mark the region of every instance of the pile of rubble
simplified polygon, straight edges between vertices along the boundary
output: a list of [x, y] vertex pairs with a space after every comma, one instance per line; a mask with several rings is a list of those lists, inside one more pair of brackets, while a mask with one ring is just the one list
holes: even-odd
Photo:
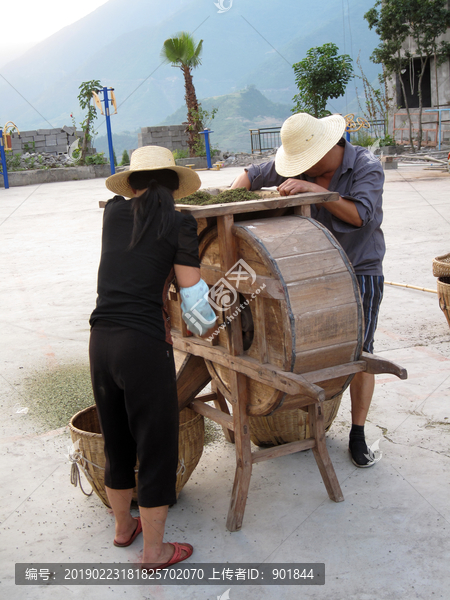
[[275, 158], [275, 152], [255, 153], [254, 154], [241, 152], [239, 153], [229, 153], [226, 152], [222, 154], [223, 158], [224, 166], [240, 166], [245, 167], [251, 164], [258, 164], [266, 162]]
[[53, 155], [48, 153], [31, 153], [27, 152], [22, 155], [14, 155], [8, 162], [8, 171], [17, 171], [33, 169], [44, 169], [74, 166], [74, 161], [66, 154]]

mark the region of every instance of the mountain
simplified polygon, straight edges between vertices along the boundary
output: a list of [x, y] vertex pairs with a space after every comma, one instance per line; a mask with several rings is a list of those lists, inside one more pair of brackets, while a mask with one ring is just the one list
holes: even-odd
[[[253, 86], [248, 86], [245, 90], [225, 95], [201, 99], [202, 108], [211, 114], [213, 109], [218, 109], [214, 119], [203, 124], [212, 130], [210, 142], [213, 147], [223, 151], [244, 152], [250, 152], [251, 148], [249, 129], [278, 126], [282, 124], [285, 119], [291, 116], [290, 105], [271, 102]], [[133, 132], [113, 133], [113, 143], [117, 159], [120, 161], [124, 148], [129, 152], [137, 147], [139, 129]], [[186, 122], [186, 107], [182, 106], [158, 125], [168, 125]], [[108, 157], [108, 144], [106, 135], [102, 136], [99, 135], [95, 140], [94, 144], [98, 152], [102, 151]]]
[[[373, 4], [374, 0], [324, 0], [317, 4], [291, 0], [275, 3], [269, 0], [248, 0], [244, 3], [230, 2], [231, 9], [219, 14], [214, 0], [169, 0], [164, 3], [153, 0], [110, 0], [91, 14], [56, 33], [1, 69], [0, 86], [0, 122], [13, 120], [20, 130], [71, 125], [70, 113], [79, 123], [83, 115], [78, 106], [78, 88], [82, 81], [100, 79], [103, 85], [114, 87], [118, 105], [118, 114], [112, 118], [112, 130], [118, 133], [158, 124], [179, 109], [183, 102], [184, 88], [181, 70], [162, 63], [160, 55], [164, 40], [182, 30], [192, 32], [197, 39], [203, 39], [203, 64], [193, 72], [198, 98], [211, 98], [235, 93], [253, 83], [271, 102], [290, 105], [296, 92], [292, 64], [302, 59], [309, 48], [328, 42], [337, 43], [341, 53], [351, 54], [355, 62], [359, 51], [364, 70], [369, 79], [376, 78], [377, 68], [368, 59], [378, 41], [377, 35], [369, 30], [362, 16]], [[350, 83], [346, 98], [333, 101], [330, 105], [331, 110], [344, 112], [355, 97], [355, 85]], [[105, 132], [104, 121], [99, 119], [98, 132], [101, 137]]]
[[[249, 86], [244, 90], [231, 94], [203, 99], [201, 100], [202, 108], [211, 113], [214, 107], [218, 109], [214, 119], [209, 123], [203, 124], [213, 131], [210, 137], [210, 142], [212, 146], [224, 151], [237, 151], [250, 152], [251, 148], [249, 129], [278, 126], [282, 124], [285, 119], [291, 116], [290, 105], [271, 102], [253, 86]], [[186, 108], [182, 107], [160, 124], [169, 125], [186, 121]]]

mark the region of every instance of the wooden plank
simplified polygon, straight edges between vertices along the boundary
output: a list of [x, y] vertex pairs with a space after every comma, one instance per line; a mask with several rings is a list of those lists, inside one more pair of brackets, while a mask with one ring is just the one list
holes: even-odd
[[335, 201], [339, 198], [338, 192], [328, 192], [324, 193], [307, 193], [270, 199], [262, 199], [239, 202], [201, 206], [175, 204], [177, 210], [183, 213], [192, 215], [196, 218], [202, 218], [216, 216], [221, 216], [267, 210]]
[[203, 358], [192, 354], [187, 354], [178, 371], [176, 380], [177, 384], [178, 405], [180, 411], [184, 408], [204, 389], [211, 379], [210, 375]]
[[[230, 414], [229, 408], [226, 400], [224, 396], [218, 388], [214, 380], [211, 385], [212, 389], [216, 392], [216, 398], [214, 401], [215, 407], [227, 415], [231, 415]], [[222, 427], [223, 432], [226, 439], [231, 443], [235, 443], [234, 431], [232, 431], [227, 427]]]
[[296, 353], [295, 357], [294, 372], [303, 374], [318, 370], [324, 366], [330, 367], [346, 363], [354, 360], [358, 358], [355, 353], [357, 349], [357, 345], [353, 339], [351, 341], [300, 352]]
[[337, 249], [333, 249], [316, 252], [299, 254], [286, 257], [281, 257], [277, 259], [277, 265], [281, 273], [286, 284], [328, 275], [341, 272], [345, 269], [340, 253]]
[[287, 288], [292, 312], [296, 315], [317, 310], [320, 301], [320, 309], [327, 309], [342, 305], [349, 304], [357, 301], [352, 283], [352, 275], [347, 271], [341, 271], [341, 272], [330, 274], [326, 276], [298, 281], [287, 284]]
[[[238, 259], [238, 255], [236, 241], [232, 230], [234, 222], [232, 214], [227, 214], [217, 219], [217, 230], [219, 242], [220, 258], [220, 266], [223, 271], [228, 272], [236, 263]], [[236, 301], [228, 308], [224, 312], [224, 317], [229, 322], [228, 335], [229, 344], [228, 347], [230, 354], [237, 356], [243, 353], [243, 343], [240, 313], [233, 317], [232, 316], [239, 304], [239, 295], [237, 295]]]
[[296, 352], [304, 351], [329, 345], [333, 345], [348, 342], [355, 339], [355, 345], [358, 338], [358, 306], [354, 303], [341, 306], [338, 306], [334, 309], [320, 310], [295, 317], [296, 345]]
[[308, 439], [284, 444], [275, 447], [257, 451], [252, 453], [252, 462], [256, 463], [272, 459], [277, 457], [286, 455], [306, 450], [311, 449], [315, 446], [315, 440], [311, 438]]
[[301, 216], [307, 217], [311, 217], [311, 205], [307, 205], [309, 206], [298, 206], [294, 208], [294, 213]]
[[303, 376], [305, 380], [314, 383], [324, 382], [336, 378], [345, 376], [366, 370], [366, 360], [362, 360], [317, 370], [312, 372], [304, 373]]
[[325, 398], [320, 388], [312, 384], [307, 383], [302, 375], [300, 375], [278, 369], [271, 364], [261, 365], [257, 360], [244, 356], [230, 356], [225, 349], [218, 347], [212, 347], [202, 340], [197, 338], [191, 341], [185, 338], [179, 337], [179, 334], [174, 334], [173, 339], [174, 347], [185, 352], [197, 355], [218, 364], [226, 367], [232, 371], [236, 372], [240, 372], [255, 380], [279, 390], [293, 395], [300, 394], [309, 396], [314, 401], [319, 401]]
[[249, 235], [255, 238], [254, 243], [261, 244], [267, 254], [276, 259], [289, 256], [297, 256], [305, 252], [308, 253], [332, 249], [334, 246], [324, 233], [321, 227], [317, 226], [315, 222], [292, 215], [275, 218], [244, 221], [235, 224], [236, 236], [245, 238], [249, 244]]
[[226, 524], [227, 529], [232, 532], [241, 529], [248, 493], [251, 478], [252, 468], [252, 458], [250, 434], [250, 430], [247, 412], [247, 378], [240, 373], [234, 372], [231, 375], [231, 390], [236, 402], [233, 412], [234, 430], [235, 436], [236, 468], [234, 481], [228, 514]]
[[201, 394], [196, 396], [195, 400], [198, 400], [204, 403], [212, 401], [214, 401], [218, 398], [215, 392], [210, 392], [212, 393], [207, 393]]
[[[256, 289], [260, 290], [260, 296], [278, 299], [284, 299], [284, 292], [283, 287], [280, 281], [271, 277], [266, 277], [257, 275], [255, 280], [253, 283], [250, 279], [246, 281], [243, 279], [239, 281], [238, 291], [242, 294], [247, 294], [249, 295], [255, 292]], [[227, 278], [226, 273], [228, 271], [224, 271], [218, 267], [201, 264], [201, 278], [209, 285], [214, 285], [222, 278]]]
[[189, 408], [221, 425], [221, 426], [233, 431], [234, 427], [233, 418], [230, 416], [198, 399], [196, 399], [189, 404]]
[[344, 499], [340, 486], [325, 443], [325, 436], [323, 412], [321, 405], [310, 405], [308, 408], [310, 433], [317, 443], [313, 448], [313, 452], [323, 480], [329, 496], [333, 501], [338, 502], [343, 501]]
[[259, 360], [260, 364], [265, 364], [269, 362], [268, 355], [267, 341], [265, 321], [264, 300], [260, 295], [255, 300], [255, 309], [254, 330], [254, 334], [258, 348]]

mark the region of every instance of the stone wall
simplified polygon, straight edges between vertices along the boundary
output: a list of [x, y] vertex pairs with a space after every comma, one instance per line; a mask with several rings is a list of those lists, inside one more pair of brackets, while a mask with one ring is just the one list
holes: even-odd
[[[12, 187], [66, 181], [74, 181], [98, 178], [106, 178], [111, 174], [110, 165], [106, 164], [103, 165], [92, 165], [84, 167], [70, 167], [22, 171], [16, 172], [8, 172], [8, 176], [9, 186]], [[0, 172], [0, 188], [4, 188], [4, 181], [3, 176]]]
[[[22, 131], [19, 136], [17, 132], [11, 134], [11, 149], [14, 154], [23, 154], [27, 152], [34, 153], [40, 153], [45, 152], [53, 155], [57, 155], [63, 153], [67, 153], [70, 146], [77, 138], [80, 138], [80, 146], [83, 132], [77, 130], [73, 127], [64, 126], [63, 128], [49, 129], [43, 129], [28, 131]], [[90, 149], [89, 153], [94, 152], [95, 154], [95, 149]]]
[[138, 133], [138, 147], [150, 145], [162, 146], [172, 150], [188, 150], [188, 136], [185, 132], [186, 125], [172, 125], [170, 126], [142, 127], [141, 129], [141, 133]]

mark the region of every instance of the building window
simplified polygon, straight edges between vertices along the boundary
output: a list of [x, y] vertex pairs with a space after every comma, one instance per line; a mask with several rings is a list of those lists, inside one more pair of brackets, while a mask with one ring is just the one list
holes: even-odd
[[[405, 87], [407, 103], [409, 108], [418, 108], [419, 104], [418, 85], [421, 67], [421, 63], [420, 58], [414, 58], [405, 71], [401, 76]], [[422, 81], [422, 103], [423, 107], [431, 107], [431, 87], [430, 62], [428, 59]], [[399, 80], [397, 81], [397, 103], [400, 108], [406, 108], [402, 87]]]

